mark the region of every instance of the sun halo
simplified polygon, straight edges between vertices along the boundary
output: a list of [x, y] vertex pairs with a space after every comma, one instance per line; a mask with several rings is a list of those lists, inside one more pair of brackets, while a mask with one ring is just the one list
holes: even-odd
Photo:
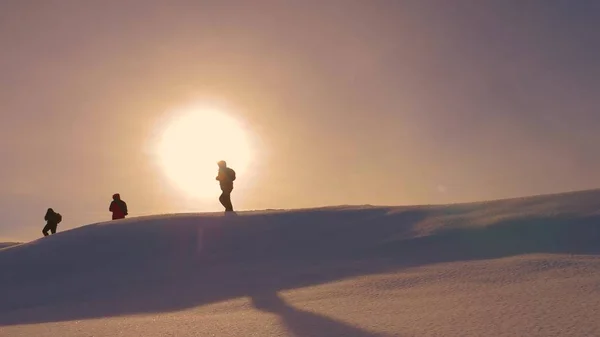
[[205, 198], [214, 197], [218, 192], [218, 184], [215, 179], [217, 172], [217, 162], [224, 159], [236, 172], [238, 177], [243, 176], [244, 172], [249, 165], [252, 157], [252, 152], [246, 129], [235, 118], [218, 110], [201, 107], [190, 107], [172, 113], [172, 117], [165, 127], [159, 139], [156, 149], [158, 163], [169, 180], [178, 188], [189, 196], [197, 198]]

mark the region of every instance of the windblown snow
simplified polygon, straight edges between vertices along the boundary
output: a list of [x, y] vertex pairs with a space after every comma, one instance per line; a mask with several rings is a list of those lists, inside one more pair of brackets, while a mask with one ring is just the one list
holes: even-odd
[[136, 218], [88, 225], [23, 244], [0, 246], [0, 336], [374, 336], [600, 336], [600, 190], [466, 204], [400, 207], [339, 207], [283, 211], [243, 212], [228, 217], [221, 214], [183, 214]]

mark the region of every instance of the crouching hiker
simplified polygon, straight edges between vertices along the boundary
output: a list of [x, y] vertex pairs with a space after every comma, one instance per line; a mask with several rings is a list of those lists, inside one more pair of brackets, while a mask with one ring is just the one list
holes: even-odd
[[49, 236], [48, 232], [49, 230], [52, 234], [56, 234], [58, 224], [62, 221], [62, 217], [60, 213], [55, 212], [52, 208], [48, 208], [48, 209], [44, 218], [44, 219], [47, 223], [43, 229], [42, 232], [44, 236]]

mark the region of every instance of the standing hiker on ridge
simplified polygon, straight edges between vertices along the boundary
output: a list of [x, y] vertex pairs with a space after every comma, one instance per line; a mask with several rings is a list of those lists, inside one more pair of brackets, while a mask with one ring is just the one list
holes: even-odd
[[52, 234], [56, 234], [58, 224], [62, 221], [62, 217], [60, 213], [56, 213], [52, 208], [48, 208], [45, 216], [44, 219], [47, 223], [43, 229], [42, 232], [44, 236], [49, 236], [48, 232], [49, 230]]
[[114, 220], [121, 219], [126, 218], [124, 217], [128, 215], [127, 205], [125, 201], [121, 200], [120, 195], [119, 193], [115, 193], [113, 196], [113, 200], [110, 204], [109, 211], [112, 212], [112, 219]]
[[227, 166], [226, 161], [222, 160], [217, 163], [219, 167], [218, 174], [215, 180], [219, 181], [222, 192], [219, 198], [220, 203], [225, 207], [225, 212], [233, 212], [233, 208], [231, 200], [231, 193], [233, 189], [233, 182], [236, 178], [236, 174], [234, 170], [228, 167]]

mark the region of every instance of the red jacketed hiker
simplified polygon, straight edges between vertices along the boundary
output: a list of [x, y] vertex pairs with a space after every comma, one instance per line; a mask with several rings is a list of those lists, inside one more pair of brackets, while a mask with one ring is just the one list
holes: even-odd
[[126, 218], [124, 217], [128, 215], [127, 205], [125, 201], [121, 200], [120, 195], [121, 194], [117, 193], [113, 195], [113, 200], [110, 205], [109, 210], [112, 214], [112, 218], [113, 220]]

